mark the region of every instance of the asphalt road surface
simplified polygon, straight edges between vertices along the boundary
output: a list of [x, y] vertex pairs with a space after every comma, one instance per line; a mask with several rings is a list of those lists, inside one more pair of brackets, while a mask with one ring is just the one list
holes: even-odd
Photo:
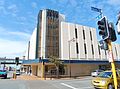
[[91, 81], [92, 77], [83, 77], [85, 78], [77, 79], [65, 79], [67, 80], [63, 79], [49, 80], [18, 80], [2, 79], [0, 81], [0, 89], [94, 89], [92, 85], [91, 86]]
[[46, 81], [48, 82], [56, 87], [56, 89], [94, 89], [91, 83], [91, 81], [92, 77], [85, 77], [81, 79], [76, 79], [64, 80], [60, 80]]

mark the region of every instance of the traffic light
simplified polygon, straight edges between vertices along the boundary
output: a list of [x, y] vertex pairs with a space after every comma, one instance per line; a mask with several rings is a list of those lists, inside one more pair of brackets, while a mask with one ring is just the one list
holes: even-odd
[[114, 25], [111, 21], [108, 25], [109, 33], [109, 39], [113, 42], [117, 40], [116, 33], [115, 32]]
[[108, 26], [108, 22], [105, 16], [102, 18], [97, 22], [98, 28], [100, 31], [99, 30], [99, 35], [101, 35], [103, 40], [105, 40], [109, 37]]
[[19, 57], [16, 57], [15, 60], [16, 65], [20, 64], [19, 63]]

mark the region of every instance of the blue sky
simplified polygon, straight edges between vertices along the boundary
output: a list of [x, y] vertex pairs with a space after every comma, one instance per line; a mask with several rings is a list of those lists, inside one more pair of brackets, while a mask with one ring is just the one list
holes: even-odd
[[[33, 31], [36, 26], [37, 21], [37, 17], [39, 10], [43, 9], [47, 9], [47, 8], [56, 10], [65, 15], [67, 23], [68, 22], [75, 23], [79, 24], [93, 27], [97, 29], [97, 28], [97, 24], [96, 23], [98, 19], [94, 18], [99, 14], [97, 12], [91, 11], [91, 6], [97, 7], [102, 9], [105, 16], [107, 16], [108, 20], [112, 22], [116, 23], [117, 19], [117, 14], [120, 10], [120, 1], [118, 0], [0, 0], [0, 57], [15, 58], [13, 57], [19, 56], [23, 56], [25, 53], [25, 49], [26, 51], [27, 44]], [[117, 35], [117, 41], [114, 43], [119, 43], [120, 45], [120, 36]], [[101, 38], [97, 35], [98, 39], [98, 40]], [[98, 29], [97, 32], [98, 35]]]

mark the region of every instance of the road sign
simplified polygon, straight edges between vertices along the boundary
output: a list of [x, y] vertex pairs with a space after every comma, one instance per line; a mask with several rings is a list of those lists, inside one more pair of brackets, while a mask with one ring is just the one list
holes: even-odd
[[91, 10], [102, 13], [102, 10], [98, 8], [94, 7], [91, 7]]
[[100, 48], [106, 50], [108, 50], [108, 45], [104, 40], [100, 40], [99, 43]]

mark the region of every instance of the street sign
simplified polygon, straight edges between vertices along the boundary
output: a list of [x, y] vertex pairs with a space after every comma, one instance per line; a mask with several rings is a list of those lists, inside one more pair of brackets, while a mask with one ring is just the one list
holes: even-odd
[[91, 10], [102, 13], [102, 10], [98, 8], [94, 7], [91, 7]]
[[100, 48], [106, 50], [108, 50], [108, 45], [104, 40], [100, 40], [99, 43]]
[[108, 55], [109, 62], [114, 62], [113, 54], [111, 50], [110, 52], [109, 50]]
[[101, 14], [96, 17], [97, 19], [101, 19], [102, 18]]

